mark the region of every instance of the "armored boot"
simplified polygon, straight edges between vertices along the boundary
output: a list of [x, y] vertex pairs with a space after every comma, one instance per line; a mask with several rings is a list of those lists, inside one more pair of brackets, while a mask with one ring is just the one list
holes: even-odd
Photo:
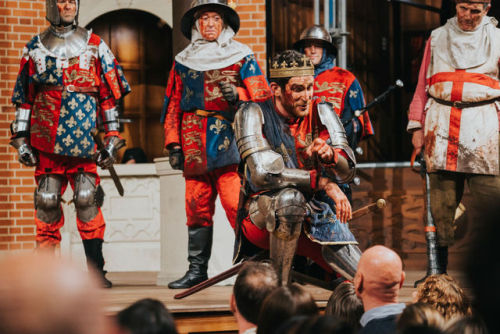
[[341, 275], [347, 279], [352, 281], [357, 270], [358, 263], [361, 256], [361, 252], [357, 245], [351, 244], [346, 245], [322, 245], [322, 255], [325, 260], [331, 268]]
[[188, 227], [188, 254], [189, 268], [183, 277], [175, 281], [169, 283], [168, 286], [171, 289], [186, 289], [198, 284], [208, 279], [207, 272], [208, 264], [211, 254], [213, 235], [213, 226], [208, 227]]
[[89, 240], [83, 240], [84, 249], [87, 260], [87, 267], [97, 269], [97, 273], [98, 273], [101, 279], [102, 285], [105, 288], [112, 288], [112, 282], [108, 280], [105, 276], [107, 272], [103, 270], [104, 266], [104, 260], [102, 250], [103, 239], [91, 239]]

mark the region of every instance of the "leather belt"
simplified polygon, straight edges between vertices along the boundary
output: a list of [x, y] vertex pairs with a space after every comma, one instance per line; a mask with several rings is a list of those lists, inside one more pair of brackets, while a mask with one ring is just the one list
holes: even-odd
[[51, 91], [63, 91], [81, 93], [98, 93], [99, 90], [98, 87], [80, 87], [72, 85], [63, 86], [57, 85], [43, 85], [39, 87], [40, 91], [44, 92]]
[[437, 98], [431, 96], [434, 100], [440, 104], [457, 108], [458, 109], [470, 108], [475, 107], [491, 104], [495, 102], [500, 100], [499, 98], [491, 99], [482, 101], [472, 102], [454, 101], [450, 101], [444, 100]]

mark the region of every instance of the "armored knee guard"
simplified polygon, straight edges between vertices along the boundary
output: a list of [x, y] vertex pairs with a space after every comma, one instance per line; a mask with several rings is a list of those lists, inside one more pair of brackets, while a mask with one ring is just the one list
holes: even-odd
[[75, 187], [73, 201], [74, 201], [78, 219], [83, 222], [88, 222], [95, 218], [99, 211], [99, 207], [101, 207], [104, 199], [104, 193], [101, 187], [96, 185], [96, 178], [94, 175], [82, 172], [77, 175], [75, 179]]
[[349, 244], [345, 245], [322, 245], [322, 253], [323, 257], [330, 267], [347, 279], [352, 281], [357, 270], [358, 263], [361, 256], [361, 252], [358, 246], [353, 244]]
[[297, 242], [301, 232], [302, 226], [306, 212], [306, 201], [302, 193], [295, 189], [291, 188], [286, 188], [277, 193], [273, 199], [274, 213], [275, 217], [274, 221], [276, 225], [273, 227], [268, 224], [267, 229], [271, 232], [270, 241], [270, 256], [276, 268], [281, 284], [287, 284], [289, 281], [291, 267], [297, 246]]
[[62, 181], [59, 176], [52, 174], [45, 174], [39, 180], [39, 184], [34, 195], [34, 201], [37, 218], [41, 221], [48, 224], [57, 222], [61, 219], [62, 213], [60, 206]]

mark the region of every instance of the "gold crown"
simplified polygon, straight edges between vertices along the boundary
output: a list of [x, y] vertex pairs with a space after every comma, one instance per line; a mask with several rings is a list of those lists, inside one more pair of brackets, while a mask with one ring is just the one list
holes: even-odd
[[299, 65], [295, 60], [289, 64], [285, 61], [281, 62], [279, 65], [277, 61], [275, 61], [270, 65], [270, 78], [276, 79], [279, 78], [287, 78], [305, 76], [314, 76], [314, 66], [311, 61], [306, 55], [302, 59], [303, 66], [299, 66]]
[[237, 6], [236, 1], [232, 0], [229, 0], [228, 2], [228, 6], [232, 8], [234, 10], [235, 10]]

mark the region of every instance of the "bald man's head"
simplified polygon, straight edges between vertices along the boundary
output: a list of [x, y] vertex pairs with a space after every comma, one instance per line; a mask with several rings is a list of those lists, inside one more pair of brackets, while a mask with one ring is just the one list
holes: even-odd
[[73, 264], [46, 254], [7, 257], [0, 261], [0, 333], [33, 334], [101, 334], [108, 330], [102, 307], [102, 302], [97, 281], [93, 276], [79, 269]]
[[405, 275], [402, 266], [402, 261], [398, 254], [386, 247], [378, 245], [367, 249], [362, 255], [359, 262], [357, 272], [354, 281], [357, 295], [362, 298], [365, 306], [365, 310], [370, 309], [371, 304], [379, 306], [386, 304], [397, 302], [399, 291], [404, 281]]

